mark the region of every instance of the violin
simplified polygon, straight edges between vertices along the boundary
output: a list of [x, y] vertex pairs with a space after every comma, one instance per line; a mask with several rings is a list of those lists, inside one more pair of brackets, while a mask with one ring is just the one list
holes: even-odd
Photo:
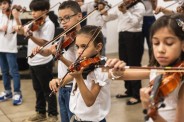
[[[66, 77], [68, 73], [75, 71], [73, 70], [80, 71], [82, 67], [88, 68], [86, 67], [94, 66], [95, 69], [95, 65], [99, 63], [99, 62], [103, 60], [107, 60], [107, 58], [105, 57], [99, 57], [87, 58], [85, 57], [81, 59], [76, 61], [70, 66], [69, 67], [67, 72], [64, 76], [60, 81], [61, 84], [57, 87], [63, 87], [65, 83], [66, 82], [62, 82], [65, 77]], [[49, 96], [51, 96], [56, 92], [52, 91]]]
[[74, 70], [78, 71], [83, 67], [87, 67], [91, 65], [94, 65], [101, 61], [103, 58], [97, 57], [91, 58], [87, 58], [85, 57], [75, 62], [70, 66], [69, 66], [68, 70], [69, 72], [73, 72]]
[[[10, 19], [13, 19], [12, 10], [16, 9], [17, 11], [22, 12], [22, 13], [26, 11], [25, 7], [22, 8], [20, 5], [13, 5], [13, 6], [10, 10], [10, 8], [5, 11], [5, 13], [8, 18], [7, 24], [5, 25], [8, 25]], [[4, 34], [5, 36], [7, 33], [7, 29]], [[13, 33], [14, 35], [14, 32]]]
[[[150, 82], [150, 87], [153, 87], [151, 92], [150, 99], [151, 103], [148, 109], [149, 110], [144, 110], [143, 113], [146, 114], [145, 119], [146, 120], [150, 119], [148, 118], [150, 117], [154, 120], [155, 117], [159, 108], [164, 107], [166, 106], [162, 103], [159, 107], [158, 105], [159, 103], [164, 101], [164, 98], [174, 91], [180, 83], [184, 74], [183, 72], [167, 72], [167, 73], [157, 76], [154, 80]], [[175, 65], [178, 67], [184, 67], [184, 62], [182, 62]]]
[[64, 50], [68, 50], [69, 47], [74, 43], [76, 35], [76, 30], [75, 29], [73, 30], [72, 31], [67, 33], [66, 36], [66, 38], [63, 37], [60, 41], [56, 47], [57, 49], [56, 48], [56, 53], [54, 59], [57, 60], [59, 59], [60, 55], [64, 53]]
[[28, 27], [30, 31], [36, 31], [40, 29], [45, 22], [45, 19], [42, 17], [37, 20], [31, 23]]
[[12, 19], [13, 18], [12, 13], [11, 13], [13, 9], [15, 9], [19, 12], [23, 12], [22, 13], [26, 11], [26, 8], [24, 7], [19, 6], [21, 5], [12, 5], [14, 6], [10, 9], [11, 8], [7, 9], [8, 10], [4, 13], [6, 14], [8, 18]]
[[27, 39], [34, 34], [31, 32], [39, 30], [44, 24], [45, 22], [45, 18], [42, 17], [38, 19], [29, 24], [27, 34], [28, 35], [24, 38]]
[[141, 1], [139, 0], [132, 0], [134, 1], [129, 2], [131, 1], [126, 1], [119, 5], [118, 7], [120, 8], [125, 7], [127, 9], [128, 9], [132, 7], [138, 3], [139, 2]]

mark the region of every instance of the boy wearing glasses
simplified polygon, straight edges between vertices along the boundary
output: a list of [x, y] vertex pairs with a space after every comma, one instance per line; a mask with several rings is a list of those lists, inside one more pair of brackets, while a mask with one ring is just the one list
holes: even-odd
[[[80, 7], [77, 2], [73, 1], [64, 1], [59, 7], [58, 16], [58, 20], [65, 31], [71, 27], [75, 24], [82, 19], [82, 15]], [[73, 114], [70, 112], [69, 107], [69, 103], [70, 95], [72, 88], [73, 83], [71, 82], [70, 82], [63, 87], [59, 89], [59, 98], [60, 111], [61, 121], [64, 122], [69, 122]], [[70, 66], [72, 62], [74, 62], [76, 58], [75, 55], [75, 51], [74, 46], [75, 45], [71, 44], [68, 49], [64, 51], [64, 52], [58, 59], [58, 78], [62, 79], [67, 72], [68, 66]], [[39, 52], [42, 55], [46, 56], [51, 55], [51, 54], [56, 55], [56, 45], [52, 45], [52, 46]], [[79, 31], [81, 28], [80, 24], [79, 24], [75, 27], [75, 31]], [[39, 47], [38, 47], [33, 50], [33, 54], [38, 52]], [[49, 83], [52, 84], [54, 84], [57, 89], [56, 83], [53, 78], [53, 80]], [[66, 38], [67, 37], [63, 37], [64, 42]]]
[[[48, 97], [51, 92], [49, 85], [50, 80], [53, 78], [52, 72], [53, 64], [53, 59], [52, 55], [48, 56], [43, 56], [39, 54], [33, 57], [28, 59], [28, 63], [30, 66], [30, 71], [32, 79], [33, 87], [34, 90], [36, 94], [36, 104], [35, 108], [37, 113], [36, 114], [29, 117], [26, 121], [37, 121], [37, 122], [46, 120], [49, 121], [55, 122], [58, 120], [57, 115], [58, 114], [57, 107], [57, 103], [56, 96], [52, 95], [54, 96]], [[45, 13], [49, 11], [50, 5], [48, 1], [44, 0], [32, 0], [29, 6], [31, 11], [32, 11], [32, 17], [35, 19], [40, 17], [41, 15], [44, 22], [43, 23], [38, 29], [39, 30], [31, 31], [28, 27], [30, 26], [29, 25], [23, 28], [19, 29], [18, 33], [24, 33], [25, 36], [29, 36], [28, 45], [28, 57], [32, 52], [32, 51], [35, 47], [44, 45], [46, 42], [52, 40], [54, 36], [55, 28], [54, 24], [53, 23]], [[46, 113], [48, 110], [48, 118], [46, 117]], [[46, 101], [48, 104], [48, 108], [45, 107], [47, 106]], [[29, 33], [33, 33], [31, 35], [27, 34]]]

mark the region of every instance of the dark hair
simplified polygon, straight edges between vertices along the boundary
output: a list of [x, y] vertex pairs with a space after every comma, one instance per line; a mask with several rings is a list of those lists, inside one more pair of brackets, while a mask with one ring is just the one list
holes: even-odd
[[36, 11], [40, 11], [41, 9], [41, 11], [48, 10], [50, 9], [50, 5], [49, 1], [45, 0], [32, 0], [29, 6], [30, 10]]
[[5, 2], [9, 2], [7, 3], [12, 4], [12, 1], [10, 0], [0, 0], [0, 3]]
[[79, 5], [76, 1], [72, 1], [68, 0], [70, 1], [65, 1], [62, 3], [60, 4], [62, 5], [60, 5], [58, 10], [60, 10], [64, 9], [69, 8], [75, 13], [81, 13], [81, 9]]
[[[166, 27], [174, 34], [182, 41], [184, 41], [184, 30], [183, 32], [182, 27], [179, 26], [177, 22], [177, 19], [179, 19], [184, 22], [184, 14], [174, 14], [170, 15], [165, 15], [161, 17], [153, 23], [153, 24], [150, 31], [150, 39], [151, 41], [153, 37], [156, 32], [160, 29]], [[159, 64], [156, 60], [153, 54], [152, 55], [150, 62], [150, 65], [154, 65], [159, 66]], [[180, 60], [184, 60], [184, 52], [182, 52], [180, 59]], [[151, 42], [152, 44], [152, 41]]]
[[[96, 46], [100, 43], [102, 43], [103, 46], [103, 35], [101, 31], [101, 30], [98, 30], [102, 28], [101, 27], [90, 25], [85, 25], [87, 26], [83, 26], [78, 32], [77, 35], [84, 34], [89, 36], [93, 38], [94, 36], [95, 40], [93, 41], [94, 45], [95, 46]], [[100, 31], [100, 32], [95, 39], [96, 34], [99, 32]]]

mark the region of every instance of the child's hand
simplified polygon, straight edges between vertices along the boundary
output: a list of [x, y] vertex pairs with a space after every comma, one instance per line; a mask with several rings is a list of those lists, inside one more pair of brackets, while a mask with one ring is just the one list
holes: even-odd
[[121, 13], [126, 13], [127, 10], [125, 5], [122, 5], [118, 6], [119, 11], [123, 12]]
[[117, 79], [121, 77], [121, 75], [122, 77], [125, 69], [124, 68], [126, 65], [126, 63], [118, 59], [108, 59], [105, 65], [107, 67], [112, 68], [109, 70], [110, 76], [110, 78], [115, 79]]
[[8, 29], [7, 25], [2, 26], [2, 29], [1, 30], [5, 32], [6, 30], [7, 32], [7, 27]]
[[41, 54], [42, 51], [40, 51], [40, 46], [38, 46], [36, 47], [32, 50], [32, 52], [35, 56], [38, 52], [39, 53]]
[[159, 6], [155, 9], [155, 13], [153, 14], [157, 14], [161, 12], [162, 12], [163, 8], [164, 7]]
[[116, 71], [121, 70], [121, 71], [125, 69], [123, 68], [127, 65], [126, 64], [125, 62], [115, 58], [116, 59], [108, 59], [105, 65], [107, 67], [111, 68]]
[[15, 9], [13, 9], [12, 12], [12, 14], [15, 19], [19, 19], [20, 13], [21, 12], [19, 12]]
[[52, 45], [48, 48], [53, 55], [56, 55], [56, 46], [58, 45], [54, 44]]
[[59, 88], [58, 87], [60, 83], [60, 79], [52, 79], [49, 84], [50, 89], [56, 93], [57, 92]]
[[143, 87], [145, 88], [141, 88], [140, 91], [140, 97], [142, 104], [143, 108], [146, 109], [147, 109], [150, 103], [150, 93], [152, 88], [150, 87]]
[[71, 76], [77, 79], [80, 78], [82, 78], [82, 73], [84, 69], [83, 66], [79, 71], [75, 70], [71, 70], [73, 71], [69, 73]]
[[33, 32], [26, 26], [25, 25], [23, 29], [24, 31], [24, 36], [28, 37], [33, 35]]

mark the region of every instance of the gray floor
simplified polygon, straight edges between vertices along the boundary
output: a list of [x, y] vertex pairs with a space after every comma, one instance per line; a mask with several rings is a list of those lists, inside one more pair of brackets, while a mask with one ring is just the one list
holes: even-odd
[[[29, 116], [33, 114], [34, 114], [35, 98], [35, 94], [32, 88], [32, 85], [31, 80], [21, 80], [22, 89], [23, 97], [23, 104], [18, 106], [13, 106], [11, 100], [5, 102], [1, 102], [0, 105], [0, 122], [20, 122]], [[143, 117], [142, 111], [141, 104], [134, 105], [132, 106], [127, 106], [126, 104], [126, 100], [127, 102], [128, 98], [124, 99], [116, 99], [115, 96], [118, 93], [123, 93], [124, 91], [124, 82], [122, 81], [113, 81], [111, 87], [111, 93], [112, 103], [111, 110], [107, 117], [107, 122], [143, 122]], [[148, 60], [148, 54], [146, 50], [142, 61], [142, 65], [143, 65], [147, 64]], [[1, 80], [0, 83], [0, 91], [3, 91], [3, 84]], [[111, 54], [106, 57], [117, 57], [117, 54]], [[143, 86], [147, 85], [148, 83], [147, 79], [146, 81], [142, 81]]]

